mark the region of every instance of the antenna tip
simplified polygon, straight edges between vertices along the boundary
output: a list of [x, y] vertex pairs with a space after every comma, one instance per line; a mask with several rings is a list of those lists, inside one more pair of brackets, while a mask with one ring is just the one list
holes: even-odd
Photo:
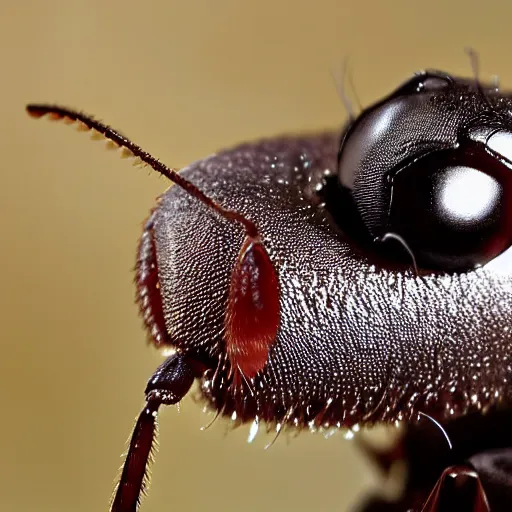
[[36, 118], [41, 118], [45, 113], [43, 109], [42, 110], [40, 106], [33, 104], [28, 104], [26, 107], [26, 111], [31, 117]]

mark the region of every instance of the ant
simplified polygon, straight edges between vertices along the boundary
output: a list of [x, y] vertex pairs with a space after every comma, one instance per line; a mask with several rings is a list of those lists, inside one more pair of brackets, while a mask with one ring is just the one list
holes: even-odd
[[[179, 172], [165, 165], [112, 128], [83, 113], [54, 105], [28, 104], [29, 115], [68, 122], [119, 149], [122, 156], [150, 167], [176, 184], [162, 194], [145, 222], [137, 253], [136, 270], [137, 301], [153, 346], [175, 349], [151, 377], [145, 390], [146, 402], [134, 428], [126, 460], [111, 505], [111, 512], [135, 512], [147, 485], [147, 470], [154, 444], [159, 406], [177, 404], [198, 380], [202, 398], [218, 415], [251, 424], [252, 433], [264, 422], [278, 433], [285, 429], [353, 429], [379, 423], [404, 422], [410, 426], [401, 442], [387, 454], [365, 449], [385, 471], [400, 457], [409, 461], [409, 475], [403, 496], [393, 503], [371, 498], [362, 510], [474, 510], [509, 510], [512, 505], [512, 468], [510, 397], [512, 320], [512, 96], [495, 88], [435, 70], [416, 74], [388, 96], [349, 120], [342, 132], [274, 138], [239, 146], [194, 163]], [[438, 436], [433, 435], [423, 415], [438, 423], [453, 441], [454, 450], [443, 451]]]

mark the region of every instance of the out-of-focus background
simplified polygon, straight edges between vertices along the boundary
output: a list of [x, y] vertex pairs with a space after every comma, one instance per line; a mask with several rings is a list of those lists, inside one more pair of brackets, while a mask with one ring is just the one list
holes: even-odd
[[[29, 101], [58, 102], [94, 113], [123, 131], [172, 166], [183, 166], [216, 150], [246, 140], [274, 134], [339, 127], [345, 114], [329, 71], [339, 70], [344, 56], [350, 58], [356, 92], [363, 106], [377, 99], [415, 71], [429, 66], [471, 76], [471, 67], [463, 48], [471, 44], [480, 54], [483, 79], [498, 73], [503, 86], [512, 86], [510, 18], [512, 7], [508, 2], [432, 1], [359, 2], [338, 0], [320, 1], [159, 0], [154, 2], [110, 1], [27, 0], [0, 5], [0, 143], [1, 153], [0, 218], [0, 343], [0, 510], [7, 512], [106, 512], [125, 441], [142, 404], [145, 382], [162, 358], [147, 346], [133, 297], [132, 270], [141, 223], [167, 182], [134, 168], [66, 126], [32, 121], [23, 110]], [[190, 398], [184, 401], [179, 415], [174, 408], [161, 414], [161, 448], [153, 469], [154, 479], [142, 511], [346, 511], [379, 479], [350, 443], [338, 435], [326, 441], [321, 435], [303, 434], [288, 443], [283, 435], [269, 451], [263, 450], [265, 439], [248, 446], [246, 426], [225, 437], [222, 421], [203, 433], [199, 429], [210, 420]]]

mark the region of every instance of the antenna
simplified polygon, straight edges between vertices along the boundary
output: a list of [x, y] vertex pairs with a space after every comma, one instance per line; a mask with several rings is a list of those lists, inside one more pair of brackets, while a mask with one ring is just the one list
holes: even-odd
[[79, 131], [92, 132], [92, 138], [97, 140], [106, 139], [108, 143], [120, 149], [122, 157], [138, 159], [176, 184], [192, 196], [229, 221], [233, 221], [242, 225], [246, 233], [232, 272], [225, 318], [225, 338], [228, 357], [231, 364], [234, 386], [239, 387], [251, 380], [263, 369], [267, 362], [270, 348], [276, 339], [280, 321], [279, 284], [277, 273], [263, 242], [256, 224], [240, 213], [223, 207], [208, 196], [174, 169], [165, 165], [122, 134], [105, 124], [84, 113], [57, 105], [39, 104], [29, 104], [26, 108], [29, 115], [35, 118], [46, 116], [52, 121], [62, 121], [68, 124], [76, 124]]
[[259, 233], [255, 224], [238, 212], [224, 208], [205, 194], [193, 184], [180, 175], [176, 169], [170, 168], [114, 129], [84, 113], [56, 105], [40, 104], [29, 104], [26, 108], [28, 114], [34, 118], [40, 118], [44, 116], [53, 121], [62, 121], [68, 124], [76, 123], [78, 131], [93, 131], [93, 139], [99, 139], [103, 138], [115, 144], [121, 151], [121, 155], [126, 158], [137, 158], [148, 165], [157, 172], [164, 176], [228, 220], [237, 222], [241, 224], [250, 238], [259, 238]]

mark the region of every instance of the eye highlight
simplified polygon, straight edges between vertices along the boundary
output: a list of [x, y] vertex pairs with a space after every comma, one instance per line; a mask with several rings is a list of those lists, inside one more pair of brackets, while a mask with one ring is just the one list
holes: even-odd
[[386, 225], [382, 226], [383, 236], [388, 232], [396, 233], [406, 241], [421, 267], [447, 270], [464, 270], [483, 265], [500, 254], [512, 244], [512, 229], [510, 205], [512, 198], [512, 172], [491, 156], [473, 149], [466, 149], [433, 153], [395, 174], [391, 181], [391, 201]]
[[495, 210], [501, 199], [501, 188], [496, 179], [482, 172], [467, 166], [451, 166], [446, 168], [444, 173], [439, 180], [433, 194], [433, 209], [437, 211], [446, 223], [456, 226], [470, 225], [475, 222], [484, 222]]
[[505, 159], [510, 163], [512, 163], [512, 133], [507, 131], [497, 131], [490, 136], [486, 141], [486, 144], [489, 149]]

